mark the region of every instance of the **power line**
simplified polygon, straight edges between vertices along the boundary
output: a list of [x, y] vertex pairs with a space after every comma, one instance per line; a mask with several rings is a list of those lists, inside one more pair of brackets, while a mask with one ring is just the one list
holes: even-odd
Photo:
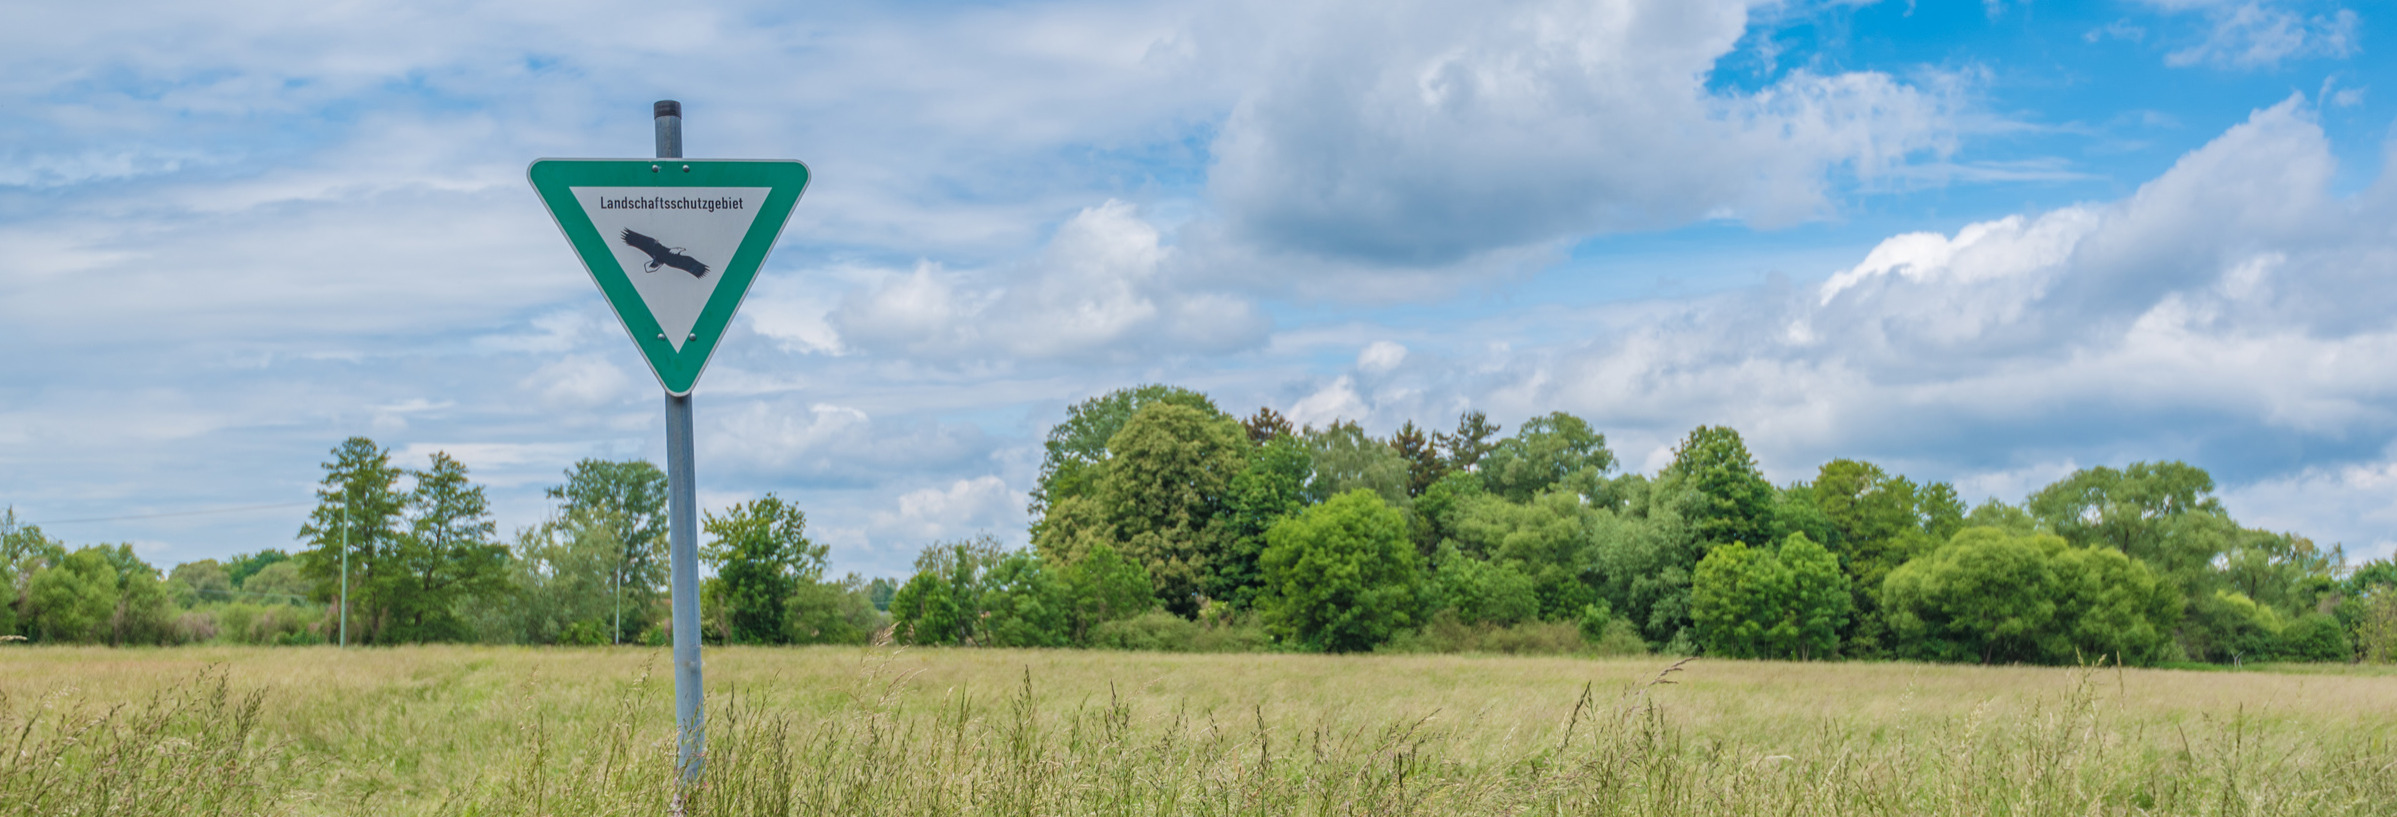
[[156, 514], [136, 515], [60, 520], [38, 523], [22, 523], [29, 525], [52, 525], [152, 519], [230, 513], [262, 510], [310, 507], [317, 503], [307, 502], [223, 508]]

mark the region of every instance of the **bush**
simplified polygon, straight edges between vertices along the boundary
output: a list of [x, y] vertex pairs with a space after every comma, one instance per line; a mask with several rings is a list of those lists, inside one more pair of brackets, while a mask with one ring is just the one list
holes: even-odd
[[1202, 629], [1201, 625], [1160, 610], [1148, 612], [1131, 618], [1103, 622], [1092, 628], [1089, 639], [1091, 647], [1108, 649], [1173, 652], [1192, 652]]
[[2282, 634], [2281, 654], [2285, 660], [2319, 662], [2343, 662], [2355, 658], [2355, 651], [2339, 621], [2329, 614], [2313, 613], [2302, 617], [2285, 628]]
[[[1589, 628], [1578, 622], [1552, 622], [1528, 621], [1508, 626], [1465, 622], [1449, 610], [1435, 614], [1421, 629], [1399, 633], [1376, 650], [1380, 652], [1403, 653], [1493, 653], [1517, 655], [1620, 655], [1648, 653], [1647, 646], [1629, 620], [1616, 617]], [[1584, 631], [1593, 628], [1601, 634], [1598, 639], [1585, 638]]]

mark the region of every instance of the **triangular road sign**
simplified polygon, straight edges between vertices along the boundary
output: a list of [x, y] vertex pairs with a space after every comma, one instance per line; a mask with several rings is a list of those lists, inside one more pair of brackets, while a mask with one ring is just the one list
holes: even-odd
[[679, 396], [690, 393], [811, 176], [798, 161], [655, 159], [541, 159], [530, 165], [527, 177], [668, 393]]

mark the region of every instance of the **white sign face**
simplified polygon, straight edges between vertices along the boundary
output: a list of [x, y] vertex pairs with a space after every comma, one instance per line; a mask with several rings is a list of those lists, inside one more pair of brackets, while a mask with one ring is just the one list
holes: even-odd
[[572, 194], [612, 252], [670, 344], [679, 352], [707, 304], [772, 189], [767, 187], [571, 187]]

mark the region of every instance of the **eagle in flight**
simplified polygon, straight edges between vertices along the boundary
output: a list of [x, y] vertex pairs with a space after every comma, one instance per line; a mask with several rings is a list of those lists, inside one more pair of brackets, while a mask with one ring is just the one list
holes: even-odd
[[626, 244], [647, 254], [652, 259], [645, 267], [644, 272], [655, 272], [661, 267], [671, 267], [689, 272], [695, 277], [702, 277], [710, 270], [707, 265], [684, 253], [683, 247], [670, 248], [656, 239], [629, 229], [624, 229], [620, 239]]

